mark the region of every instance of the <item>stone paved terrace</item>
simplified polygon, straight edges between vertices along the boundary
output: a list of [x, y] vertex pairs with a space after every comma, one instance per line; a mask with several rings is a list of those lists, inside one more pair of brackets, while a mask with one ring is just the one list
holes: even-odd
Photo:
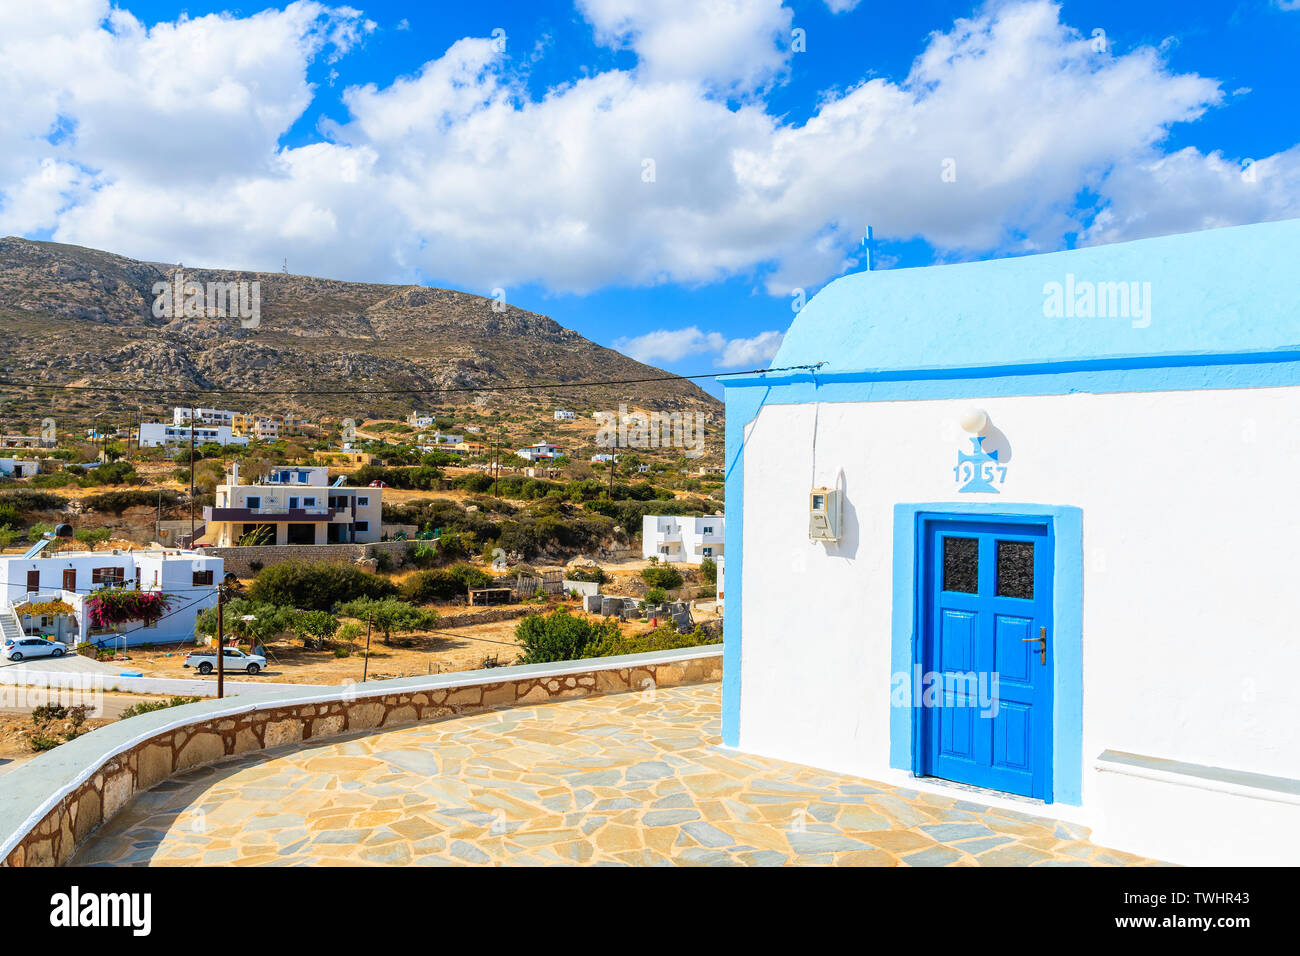
[[74, 863], [122, 865], [240, 864], [541, 864], [1124, 865], [1154, 862], [1089, 844], [1081, 827], [784, 763], [720, 751], [719, 686], [708, 684], [519, 708], [243, 757], [178, 776], [141, 795], [82, 848]]

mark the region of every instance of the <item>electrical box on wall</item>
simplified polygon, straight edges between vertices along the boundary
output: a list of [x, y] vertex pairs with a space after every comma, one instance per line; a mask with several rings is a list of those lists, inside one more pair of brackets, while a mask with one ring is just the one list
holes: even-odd
[[815, 541], [838, 541], [840, 537], [840, 493], [838, 489], [828, 488], [814, 488], [810, 494], [809, 517], [809, 538]]

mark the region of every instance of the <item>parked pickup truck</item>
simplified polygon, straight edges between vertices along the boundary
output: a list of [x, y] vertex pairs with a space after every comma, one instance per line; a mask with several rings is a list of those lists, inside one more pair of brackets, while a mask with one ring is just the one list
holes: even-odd
[[[248, 654], [236, 648], [225, 648], [224, 653], [224, 668], [225, 672], [244, 671], [251, 675], [259, 673], [267, 664], [264, 656]], [[215, 651], [188, 652], [183, 661], [183, 667], [195, 667], [201, 675], [211, 674], [217, 668], [217, 656]]]

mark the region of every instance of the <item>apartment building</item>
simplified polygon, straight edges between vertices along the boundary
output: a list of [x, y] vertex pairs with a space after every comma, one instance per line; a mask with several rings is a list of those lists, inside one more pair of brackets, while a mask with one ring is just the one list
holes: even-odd
[[[179, 425], [156, 422], [141, 423], [139, 430], [139, 447], [175, 447], [191, 444], [191, 428], [188, 424]], [[193, 441], [195, 445], [214, 443], [222, 445], [246, 445], [250, 440], [246, 437], [235, 435], [230, 425], [196, 425], [193, 429]]]
[[192, 410], [195, 422], [205, 425], [234, 427], [237, 420], [246, 417], [237, 411], [208, 408], [178, 407], [173, 408], [173, 425], [178, 426], [189, 425]]
[[326, 467], [283, 467], [273, 470], [263, 480], [253, 483], [241, 483], [237, 463], [215, 492], [216, 504], [204, 508], [205, 540], [218, 547], [232, 547], [242, 542], [275, 545], [366, 543], [380, 541], [382, 533], [382, 489], [330, 485]]
[[724, 531], [724, 516], [720, 514], [702, 517], [656, 516], [648, 515], [643, 518], [643, 558], [657, 557], [662, 561], [671, 562], [700, 563], [706, 558], [718, 559], [723, 553]]

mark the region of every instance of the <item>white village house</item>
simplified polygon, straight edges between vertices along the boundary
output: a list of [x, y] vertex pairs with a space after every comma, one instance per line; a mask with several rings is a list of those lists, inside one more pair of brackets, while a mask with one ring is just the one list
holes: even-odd
[[698, 564], [706, 558], [717, 558], [723, 555], [725, 520], [721, 514], [701, 517], [659, 516], [647, 515], [643, 517], [642, 552], [644, 558], [656, 557], [661, 561], [675, 563], [681, 562]]
[[1297, 562], [1289, 546], [1300, 537], [1300, 219], [996, 261], [861, 273], [832, 281], [796, 316], [772, 367], [817, 366], [726, 379], [728, 583], [722, 740], [729, 748], [1086, 825], [1098, 844], [1187, 865], [1300, 863], [1300, 732], [1294, 676], [1300, 669], [1300, 642], [1292, 630]]
[[[198, 612], [216, 604], [216, 586], [224, 574], [222, 558], [195, 551], [173, 550], [144, 550], [116, 552], [59, 551], [37, 545], [23, 555], [0, 556], [0, 631], [7, 637], [18, 637], [20, 632], [53, 638], [73, 646], [89, 641], [113, 648], [193, 640]], [[85, 606], [95, 591], [105, 588], [122, 588], [165, 593], [171, 600], [167, 612], [154, 623], [128, 622], [103, 629], [92, 627]], [[70, 613], [26, 614], [24, 608], [47, 607], [58, 600], [71, 609]]]
[[[188, 446], [191, 442], [191, 426], [187, 424], [179, 426], [167, 423], [151, 422], [139, 425], [139, 447], [171, 447]], [[193, 427], [193, 442], [196, 446], [208, 443], [215, 443], [223, 446], [230, 445], [248, 445], [249, 438], [235, 435], [230, 425], [206, 425], [198, 424]]]
[[263, 480], [251, 483], [241, 482], [237, 463], [215, 491], [215, 505], [204, 507], [205, 541], [219, 547], [237, 546], [241, 540], [268, 545], [298, 545], [368, 543], [382, 540], [382, 489], [330, 485], [328, 467], [284, 466], [273, 468]]
[[0, 459], [0, 475], [13, 478], [23, 478], [32, 477], [38, 474], [40, 470], [40, 461], [33, 459], [24, 459], [5, 457]]
[[560, 457], [564, 454], [558, 446], [547, 442], [541, 442], [516, 450], [516, 456], [528, 461], [551, 460]]

